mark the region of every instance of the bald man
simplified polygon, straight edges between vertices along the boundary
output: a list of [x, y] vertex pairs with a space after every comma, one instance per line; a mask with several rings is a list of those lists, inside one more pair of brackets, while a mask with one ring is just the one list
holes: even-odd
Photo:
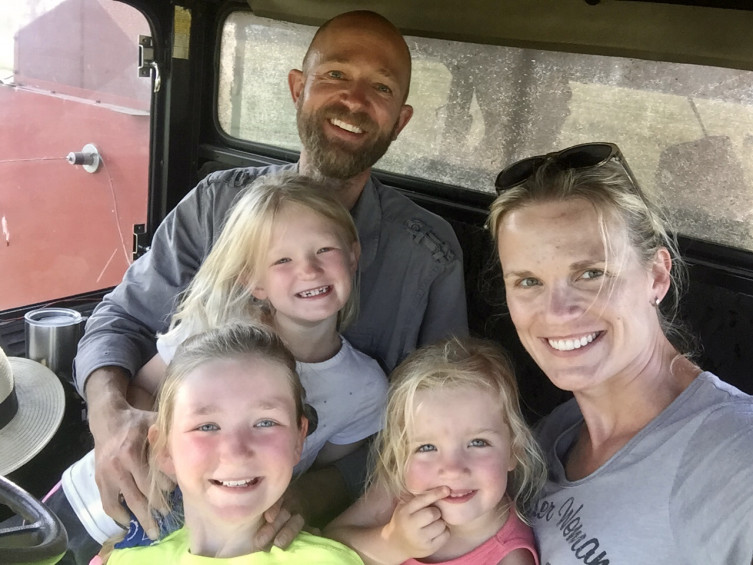
[[[147, 429], [154, 419], [154, 413], [133, 408], [124, 395], [134, 373], [155, 354], [155, 333], [166, 331], [178, 294], [187, 286], [212, 246], [240, 188], [261, 176], [292, 169], [319, 179], [325, 179], [352, 214], [359, 233], [362, 250], [360, 262], [360, 316], [344, 333], [352, 345], [378, 360], [387, 373], [414, 348], [452, 334], [467, 334], [467, 320], [461, 248], [450, 226], [393, 189], [383, 186], [370, 170], [409, 122], [414, 109], [406, 104], [411, 76], [411, 56], [402, 35], [388, 20], [370, 11], [344, 13], [328, 21], [318, 30], [304, 58], [301, 70], [291, 70], [288, 79], [303, 147], [298, 164], [227, 170], [209, 175], [181, 201], [156, 230], [151, 249], [128, 269], [121, 284], [103, 299], [90, 318], [76, 358], [76, 385], [88, 402], [90, 427], [95, 443], [97, 481], [105, 510], [119, 522], [128, 518], [118, 499], [121, 495], [140, 521], [151, 526], [144, 494], [148, 490], [143, 450]], [[294, 508], [310, 518], [323, 516], [349, 502], [354, 481], [342, 469], [328, 468], [309, 473], [311, 496]]]

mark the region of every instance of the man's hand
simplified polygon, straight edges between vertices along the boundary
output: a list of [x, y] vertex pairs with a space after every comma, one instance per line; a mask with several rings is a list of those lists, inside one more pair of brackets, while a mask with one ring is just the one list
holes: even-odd
[[254, 541], [256, 547], [267, 552], [273, 545], [284, 549], [288, 547], [304, 527], [305, 523], [303, 516], [299, 513], [299, 509], [294, 508], [296, 505], [292, 499], [283, 497], [263, 514], [266, 522], [257, 532]]
[[440, 510], [433, 504], [450, 494], [450, 489], [444, 485], [412, 497], [410, 500], [398, 502], [389, 523], [382, 530], [384, 537], [393, 548], [399, 548], [400, 552], [409, 557], [419, 558], [431, 555], [440, 549], [449, 540], [450, 532], [442, 518]]
[[156, 413], [132, 408], [125, 399], [129, 378], [123, 369], [116, 367], [105, 367], [96, 370], [89, 377], [86, 384], [86, 394], [89, 413], [89, 425], [95, 442], [95, 476], [105, 512], [118, 522], [127, 525], [131, 518], [120, 502], [124, 500], [151, 539], [156, 539], [160, 533], [148, 509], [146, 494], [149, 488], [148, 469], [146, 458], [147, 433], [149, 427], [155, 420]]

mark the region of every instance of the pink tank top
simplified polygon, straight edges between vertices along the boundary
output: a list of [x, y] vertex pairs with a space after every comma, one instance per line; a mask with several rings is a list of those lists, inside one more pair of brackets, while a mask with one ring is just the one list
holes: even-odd
[[[539, 565], [539, 559], [535, 548], [533, 532], [529, 526], [520, 520], [514, 511], [510, 511], [507, 520], [497, 533], [485, 542], [468, 553], [457, 558], [442, 562], [436, 562], [448, 565], [495, 565], [515, 549], [526, 549], [531, 552], [536, 565]], [[402, 565], [422, 565], [421, 561], [414, 559], [409, 559]]]

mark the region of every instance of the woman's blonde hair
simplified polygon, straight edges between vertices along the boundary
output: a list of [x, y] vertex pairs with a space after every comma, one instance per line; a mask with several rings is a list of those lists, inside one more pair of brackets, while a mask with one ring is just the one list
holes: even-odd
[[[181, 339], [187, 334], [196, 333], [235, 320], [250, 320], [270, 324], [274, 310], [268, 301], [258, 301], [251, 292], [266, 269], [267, 251], [270, 246], [274, 224], [285, 207], [295, 205], [305, 207], [332, 223], [344, 246], [350, 249], [358, 242], [358, 234], [350, 214], [334, 196], [330, 186], [290, 171], [258, 178], [241, 191], [225, 222], [217, 241], [183, 294], [166, 335], [177, 332]], [[338, 329], [342, 329], [358, 315], [358, 285], [355, 275], [351, 292], [345, 305], [338, 314]]]
[[285, 370], [295, 404], [296, 418], [299, 430], [303, 423], [305, 393], [296, 370], [295, 359], [277, 334], [262, 326], [240, 323], [231, 323], [190, 337], [179, 346], [167, 369], [165, 381], [157, 397], [156, 439], [149, 447], [150, 490], [148, 500], [151, 508], [168, 508], [170, 495], [176, 486], [160, 469], [159, 460], [165, 453], [173, 419], [176, 397], [187, 375], [209, 362], [220, 360], [240, 360], [252, 363], [255, 358], [278, 364]]
[[680, 352], [686, 353], [691, 349], [693, 341], [678, 318], [679, 300], [683, 293], [687, 279], [686, 268], [679, 252], [676, 237], [667, 227], [668, 222], [663, 212], [633, 181], [619, 162], [612, 160], [598, 166], [575, 169], [562, 167], [553, 158], [542, 164], [529, 179], [519, 185], [501, 192], [491, 206], [487, 224], [494, 240], [498, 243], [500, 227], [508, 214], [524, 207], [545, 202], [581, 199], [593, 205], [597, 213], [606, 250], [611, 248], [610, 231], [615, 226], [624, 226], [630, 243], [645, 267], [651, 264], [659, 250], [663, 248], [669, 252], [672, 260], [670, 299], [662, 301], [661, 310], [657, 309], [660, 324], [665, 335]]
[[[453, 338], [418, 349], [402, 362], [392, 373], [384, 424], [376, 442], [375, 461], [371, 482], [384, 487], [395, 497], [401, 497], [408, 493], [405, 476], [412, 452], [410, 436], [413, 432], [416, 395], [420, 391], [454, 388], [477, 388], [487, 393], [496, 401], [504, 421], [509, 427], [511, 442], [511, 456], [517, 465], [510, 473], [506, 491], [514, 503], [519, 516], [523, 518], [546, 480], [546, 468], [543, 456], [522, 415], [518, 395], [518, 388], [511, 364], [502, 349], [491, 341], [474, 338]], [[499, 473], [508, 473], [506, 468]]]

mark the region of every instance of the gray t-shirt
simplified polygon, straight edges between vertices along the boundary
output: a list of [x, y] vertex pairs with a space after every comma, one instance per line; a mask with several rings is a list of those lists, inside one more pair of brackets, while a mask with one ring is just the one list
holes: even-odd
[[[384, 186], [372, 175], [351, 212], [358, 230], [362, 252], [359, 262], [360, 294], [359, 318], [343, 333], [354, 347], [377, 360], [387, 373], [416, 347], [453, 335], [464, 335], [468, 333], [462, 251], [452, 228], [446, 221], [422, 208], [396, 190]], [[133, 374], [156, 353], [155, 335], [166, 331], [179, 294], [188, 285], [219, 235], [227, 213], [234, 204], [239, 190], [259, 176], [294, 169], [297, 165], [221, 170], [208, 176], [171, 211], [156, 231], [150, 250], [131, 265], [120, 284], [99, 304], [89, 319], [75, 360], [75, 380], [79, 391], [83, 392], [85, 379], [96, 368], [112, 365], [122, 367]]]
[[608, 564], [619, 565], [750, 565], [753, 558], [753, 398], [708, 373], [702, 373], [678, 398], [599, 469], [581, 480], [567, 481], [563, 465], [566, 453], [575, 440], [583, 419], [574, 399], [554, 410], [537, 428], [537, 436], [545, 452], [549, 469], [549, 481], [536, 506], [533, 525], [542, 565]]

